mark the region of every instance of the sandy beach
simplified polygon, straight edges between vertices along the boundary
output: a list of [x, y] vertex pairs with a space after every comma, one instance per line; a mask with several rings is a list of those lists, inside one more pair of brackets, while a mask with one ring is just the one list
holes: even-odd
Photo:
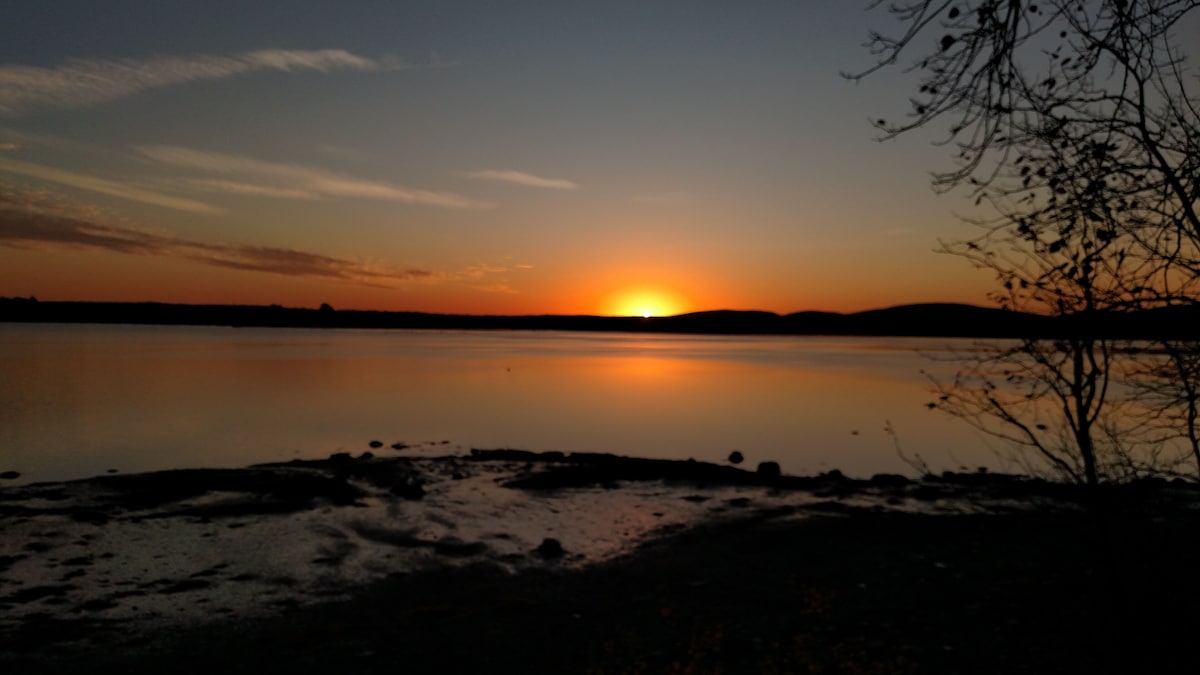
[[1200, 560], [1194, 485], [1161, 481], [1123, 487], [1096, 497], [1066, 486], [994, 474], [949, 474], [916, 480], [890, 474], [852, 481], [836, 472], [800, 478], [704, 463], [504, 450], [441, 458], [355, 456], [233, 469], [185, 470], [9, 487], [0, 490], [0, 665], [18, 672], [445, 672], [1020, 672], [1193, 672], [1199, 659], [1189, 650], [1191, 609], [1199, 598], [1190, 578]]

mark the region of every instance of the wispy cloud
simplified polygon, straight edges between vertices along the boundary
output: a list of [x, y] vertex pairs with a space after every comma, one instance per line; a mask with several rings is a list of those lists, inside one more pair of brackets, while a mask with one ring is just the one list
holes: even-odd
[[0, 246], [24, 249], [84, 249], [131, 255], [183, 259], [214, 267], [298, 277], [314, 278], [381, 288], [395, 288], [408, 283], [436, 284], [457, 282], [475, 285], [492, 275], [505, 272], [508, 268], [486, 265], [476, 265], [453, 271], [439, 271], [413, 267], [396, 268], [369, 261], [343, 258], [279, 247], [207, 242], [111, 223], [93, 207], [79, 207], [58, 195], [42, 190], [15, 189], [0, 183]]
[[311, 191], [300, 189], [268, 186], [255, 184], [216, 179], [185, 179], [182, 184], [198, 189], [214, 192], [260, 196], [284, 199], [290, 199], [311, 200], [316, 199], [320, 196]]
[[221, 212], [218, 208], [201, 202], [158, 193], [122, 183], [93, 176], [42, 165], [20, 161], [0, 156], [0, 170], [56, 183], [80, 189], [130, 200], [177, 210], [202, 213], [212, 213]]
[[74, 59], [52, 68], [17, 65], [0, 65], [0, 113], [18, 114], [37, 109], [73, 107], [110, 101], [132, 95], [145, 90], [196, 81], [223, 79], [261, 71], [298, 72], [306, 71], [325, 72], [339, 70], [378, 71], [404, 68], [405, 64], [393, 59], [370, 59], [342, 50], [262, 50], [233, 55], [198, 55], [141, 59]]
[[208, 187], [214, 189], [223, 186], [228, 191], [248, 193], [255, 191], [264, 195], [272, 191], [295, 198], [302, 193], [315, 196], [346, 197], [394, 201], [403, 203], [456, 208], [489, 208], [490, 204], [452, 193], [431, 191], [353, 177], [310, 166], [270, 162], [242, 156], [207, 152], [174, 146], [141, 146], [136, 149], [146, 157], [163, 164], [206, 172], [237, 176], [242, 180], [209, 182]]
[[181, 258], [217, 267], [303, 277], [313, 277], [344, 281], [363, 285], [389, 287], [397, 282], [427, 279], [432, 273], [422, 270], [398, 271], [378, 271], [356, 261], [283, 248], [245, 245], [214, 244], [150, 233], [128, 228], [108, 226], [69, 217], [18, 211], [11, 209], [0, 209], [0, 244], [21, 248], [59, 247], [100, 250], [133, 255]]
[[480, 170], [461, 173], [464, 177], [476, 179], [490, 180], [538, 188], [566, 190], [576, 190], [580, 187], [577, 183], [564, 179], [558, 179], [546, 178], [515, 170]]
[[504, 283], [494, 283], [492, 284], [484, 284], [475, 286], [476, 289], [484, 292], [511, 295], [519, 294], [519, 291]]

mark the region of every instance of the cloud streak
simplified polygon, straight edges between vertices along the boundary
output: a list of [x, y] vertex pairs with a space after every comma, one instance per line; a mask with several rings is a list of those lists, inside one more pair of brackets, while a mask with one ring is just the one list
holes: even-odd
[[537, 188], [565, 190], [576, 190], [580, 187], [577, 183], [564, 179], [545, 178], [519, 171], [507, 170], [484, 170], [465, 172], [461, 175], [468, 178], [495, 181]]
[[220, 213], [219, 208], [200, 202], [164, 194], [89, 175], [12, 159], [0, 156], [0, 170], [56, 183], [67, 186], [138, 202], [183, 211], [199, 213]]
[[316, 193], [302, 189], [268, 186], [217, 179], [187, 179], [181, 182], [187, 186], [207, 191], [214, 192], [268, 197], [283, 199], [314, 200], [320, 198]]
[[339, 70], [375, 71], [400, 69], [406, 67], [398, 61], [366, 58], [343, 50], [262, 50], [233, 55], [198, 55], [141, 59], [73, 59], [53, 68], [16, 65], [0, 65], [0, 113], [14, 115], [44, 108], [68, 108], [107, 102], [151, 89], [197, 81], [218, 80], [264, 71], [289, 72], [327, 72]]
[[399, 282], [431, 279], [436, 274], [425, 270], [378, 270], [357, 261], [283, 248], [245, 245], [214, 244], [100, 224], [72, 217], [41, 213], [22, 212], [14, 209], [0, 209], [0, 244], [16, 248], [69, 248], [99, 250], [131, 255], [181, 258], [215, 267], [301, 277], [326, 279], [378, 287], [395, 287]]
[[458, 282], [476, 284], [492, 275], [507, 272], [505, 267], [478, 265], [451, 272], [414, 268], [397, 269], [373, 263], [279, 247], [206, 242], [105, 223], [95, 213], [66, 205], [54, 195], [37, 191], [25, 192], [0, 189], [0, 246], [22, 249], [47, 250], [64, 249], [89, 250], [130, 255], [183, 259], [213, 267], [333, 281], [380, 288], [396, 288], [408, 283], [438, 284]]
[[238, 177], [235, 181], [220, 180], [206, 182], [205, 188], [238, 193], [292, 198], [339, 197], [393, 201], [408, 204], [470, 209], [490, 208], [490, 204], [452, 193], [432, 191], [353, 177], [310, 166], [270, 162], [242, 156], [200, 151], [176, 146], [140, 146], [135, 149], [147, 158], [166, 165], [209, 173]]

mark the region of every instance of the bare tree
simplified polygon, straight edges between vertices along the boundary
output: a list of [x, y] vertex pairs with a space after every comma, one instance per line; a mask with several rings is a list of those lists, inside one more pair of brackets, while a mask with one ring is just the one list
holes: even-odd
[[[873, 68], [847, 77], [862, 79], [916, 51], [910, 69], [920, 76], [910, 113], [901, 121], [875, 120], [885, 139], [926, 127], [945, 125], [956, 163], [933, 177], [935, 190], [967, 189], [981, 213], [967, 219], [980, 230], [976, 236], [942, 244], [942, 249], [995, 273], [1001, 288], [994, 297], [1002, 306], [1070, 318], [1062, 335], [1012, 344], [982, 345], [962, 357], [963, 368], [953, 382], [939, 385], [937, 406], [1028, 450], [1066, 477], [1090, 484], [1128, 474], [1138, 464], [1128, 449], [1154, 436], [1125, 437], [1154, 425], [1120, 423], [1117, 413], [1134, 391], [1149, 419], [1164, 419], [1168, 404], [1185, 411], [1195, 373], [1184, 349], [1159, 351], [1155, 367], [1132, 368], [1114, 354], [1133, 351], [1114, 342], [1100, 328], [1101, 318], [1114, 313], [1196, 301], [1194, 290], [1200, 271], [1200, 112], [1188, 89], [1196, 80], [1188, 70], [1175, 33], [1197, 22], [1200, 0], [957, 0], [912, 0], [871, 6], [887, 11], [900, 25], [895, 37], [873, 32], [867, 44], [878, 61]], [[1121, 395], [1113, 386], [1120, 361]]]
[[[899, 24], [898, 36], [871, 33], [867, 45], [878, 61], [873, 68], [846, 76], [858, 80], [897, 63], [907, 52], [917, 52], [909, 69], [920, 76], [910, 113], [901, 121], [875, 120], [885, 139], [930, 126], [948, 125], [945, 143], [954, 149], [955, 167], [934, 174], [933, 183], [941, 191], [967, 185], [978, 199], [1019, 199], [1031, 213], [1042, 209], [1048, 216], [1069, 188], [1051, 166], [1086, 162], [1090, 171], [1072, 171], [1082, 212], [1111, 219], [1119, 232], [1178, 274], [1195, 278], [1200, 272], [1200, 107], [1192, 94], [1197, 74], [1188, 70], [1176, 31], [1200, 30], [1200, 0], [916, 0], [886, 4], [879, 0], [870, 6], [886, 10]], [[1010, 224], [1036, 230], [1055, 227], [1053, 220], [1014, 221]], [[1159, 279], [1159, 294], [1170, 299], [1173, 279]]]
[[[1189, 76], [1174, 32], [1200, 5], [1200, 0], [916, 0], [885, 5], [901, 26], [899, 35], [870, 34], [868, 46], [878, 61], [873, 68], [846, 76], [857, 80], [898, 62], [907, 51], [919, 51], [910, 69], [920, 73], [920, 85], [909, 115], [902, 122], [875, 121], [887, 138], [943, 121], [949, 122], [947, 143], [956, 148], [957, 166], [934, 175], [934, 185], [944, 190], [968, 183], [984, 194], [993, 184], [1003, 193], [1039, 182], [1049, 188], [1049, 177], [1018, 172], [1016, 187], [1010, 180], [1023, 152], [1042, 141], [1047, 132], [1096, 141], [1090, 146], [1098, 155], [1119, 158], [1120, 171], [1098, 178], [1124, 182], [1128, 195], [1125, 205], [1142, 221], [1175, 227], [1185, 240], [1200, 241], [1200, 221], [1196, 203], [1200, 188], [1200, 113], [1188, 90]], [[933, 43], [926, 52], [915, 44], [927, 38]], [[870, 6], [883, 8], [882, 0]]]
[[[1023, 200], [988, 198], [998, 216], [973, 223], [983, 231], [976, 238], [944, 244], [943, 250], [964, 257], [978, 267], [994, 271], [1001, 288], [992, 297], [1001, 307], [1071, 318], [1071, 322], [1060, 322], [1052, 335], [1035, 335], [1022, 340], [980, 344], [952, 355], [960, 366], [952, 382], [934, 382], [938, 397], [933, 406], [965, 420], [986, 433], [1030, 451], [1062, 477], [1090, 485], [1115, 477], [1123, 454], [1110, 433], [1122, 404], [1112, 393], [1120, 345], [1096, 328], [1104, 313], [1124, 306], [1135, 293], [1148, 262], [1124, 253], [1125, 239], [1113, 235], [1111, 222], [1086, 216], [1087, 199], [1073, 192], [1072, 175], [1088, 165], [1053, 161], [1047, 174], [1062, 176], [1068, 197], [1047, 208], [1029, 211]], [[1056, 223], [1049, 237], [1038, 233], [1051, 228], [1030, 224], [1044, 218]]]

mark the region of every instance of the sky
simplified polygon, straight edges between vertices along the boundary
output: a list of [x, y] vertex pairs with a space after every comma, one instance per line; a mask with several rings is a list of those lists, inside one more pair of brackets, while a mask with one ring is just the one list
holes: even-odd
[[155, 301], [495, 314], [666, 314], [715, 309], [856, 311], [913, 302], [947, 301], [985, 304], [994, 279], [958, 258], [936, 253], [938, 240], [968, 237], [972, 230], [955, 216], [970, 204], [965, 194], [936, 195], [928, 184], [929, 171], [948, 168], [951, 154], [931, 132], [879, 143], [869, 120], [907, 114], [913, 81], [897, 68], [854, 84], [840, 75], [872, 63], [863, 43], [870, 29], [888, 28], [888, 18], [855, 1], [519, 2], [168, 2], [43, 2], [9, 3], [0, 26], [0, 295], [56, 300]]

